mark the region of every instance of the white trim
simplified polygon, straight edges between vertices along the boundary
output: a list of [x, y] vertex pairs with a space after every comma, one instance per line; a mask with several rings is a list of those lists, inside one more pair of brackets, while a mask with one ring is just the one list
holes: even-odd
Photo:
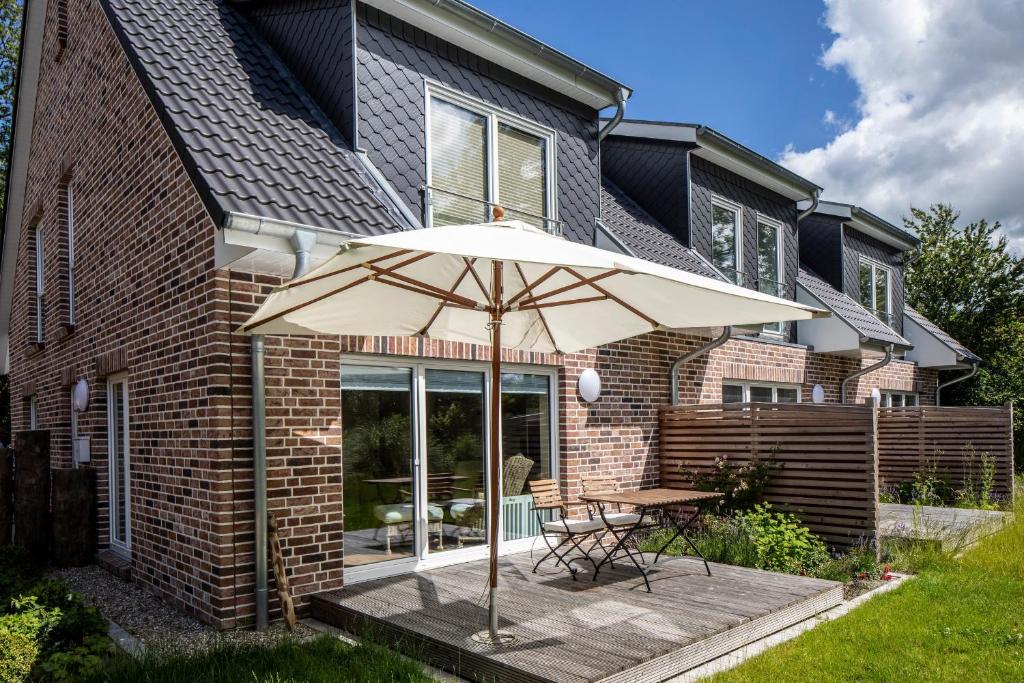
[[[772, 296], [785, 297], [785, 257], [784, 250], [785, 244], [784, 237], [785, 225], [780, 221], [757, 212], [755, 212], [755, 246], [757, 254], [758, 278], [760, 274], [759, 267], [761, 258], [759, 232], [762, 224], [776, 230], [776, 237], [777, 275], [779, 284], [783, 287], [782, 291], [771, 292]], [[781, 337], [784, 333], [785, 327], [781, 321], [774, 323], [766, 323], [763, 328], [764, 334], [777, 337]], [[772, 329], [773, 324], [778, 329]]]
[[[350, 583], [484, 559], [488, 556], [488, 544], [484, 543], [467, 547], [430, 552], [426, 530], [426, 479], [427, 459], [420, 454], [426, 454], [426, 383], [425, 378], [427, 369], [459, 370], [483, 373], [483, 388], [484, 414], [488, 414], [491, 376], [490, 363], [486, 362], [355, 353], [342, 353], [339, 365], [404, 368], [412, 371], [412, 418], [415, 422], [412, 471], [415, 483], [415, 496], [418, 522], [414, 539], [414, 556], [343, 568], [344, 582]], [[558, 366], [519, 364], [502, 364], [502, 373], [522, 373], [548, 376], [550, 477], [558, 481], [560, 477], [559, 424]], [[500, 540], [499, 551], [502, 555], [529, 549], [540, 536], [509, 541]], [[484, 469], [485, 481], [489, 481], [487, 471], [489, 440], [485, 424], [485, 465]], [[504, 537], [503, 519], [498, 519], [499, 539]]]
[[712, 214], [711, 218], [712, 246], [711, 263], [720, 271], [728, 270], [715, 262], [713, 250], [714, 246], [714, 219], [713, 212], [715, 207], [734, 212], [736, 218], [734, 246], [735, 254], [735, 271], [738, 282], [733, 283], [743, 286], [746, 274], [743, 269], [743, 206], [737, 203], [716, 194], [711, 194]]
[[[110, 548], [123, 555], [130, 555], [131, 547], [131, 469], [129, 419], [129, 397], [127, 372], [109, 376], [106, 381], [107, 397], [107, 455], [108, 477], [108, 535]], [[114, 444], [112, 440], [115, 421], [120, 418], [122, 422], [121, 426], [123, 443], [124, 476], [120, 490], [121, 497], [116, 498], [114, 488], [111, 484], [114, 480]], [[119, 513], [124, 515], [125, 535], [123, 542], [116, 538], [114, 510], [116, 505], [119, 509]], [[115, 391], [121, 391], [123, 400], [123, 415], [114, 414], [114, 395]]]
[[75, 325], [75, 309], [74, 264], [75, 259], [74, 244], [74, 201], [72, 183], [69, 181], [66, 186], [67, 218], [67, 230], [68, 270], [67, 274], [68, 282], [68, 321], [70, 325]]
[[[487, 147], [485, 155], [488, 195], [484, 200], [498, 204], [502, 202], [498, 180], [498, 126], [502, 123], [545, 140], [545, 219], [556, 223], [558, 214], [557, 195], [557, 135], [555, 131], [514, 113], [447, 87], [435, 81], [427, 79], [424, 86], [424, 102], [425, 112], [424, 127], [425, 135], [426, 183], [429, 188], [434, 187], [431, 158], [431, 100], [435, 99], [485, 117], [487, 121], [486, 139]], [[426, 227], [433, 227], [433, 201], [426, 215]], [[513, 206], [504, 206], [510, 211], [516, 211]]]
[[750, 395], [751, 387], [772, 389], [772, 403], [778, 403], [778, 389], [791, 389], [796, 391], [797, 403], [802, 402], [801, 389], [803, 387], [799, 384], [753, 381], [745, 380], [736, 380], [725, 378], [722, 381], [723, 403], [724, 401], [724, 388], [726, 385], [733, 386], [738, 386], [742, 388], [743, 399], [742, 402], [751, 402]]

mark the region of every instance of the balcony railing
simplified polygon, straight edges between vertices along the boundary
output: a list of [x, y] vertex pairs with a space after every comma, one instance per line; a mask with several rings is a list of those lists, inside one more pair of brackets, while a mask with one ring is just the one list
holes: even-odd
[[880, 309], [868, 308], [869, 312], [891, 328], [894, 327], [895, 317], [893, 314]]
[[423, 186], [425, 217], [429, 215], [434, 202], [433, 197], [434, 193], [438, 193], [477, 203], [490, 209], [496, 206], [501, 206], [511, 218], [519, 216], [526, 218], [528, 223], [540, 223], [540, 227], [551, 234], [561, 236], [563, 221], [558, 220], [517, 208], [509, 203], [496, 203], [487, 200], [432, 186]]
[[784, 297], [785, 291], [785, 287], [784, 283], [760, 276], [757, 280], [757, 291], [777, 297]]
[[744, 286], [746, 281], [745, 273], [741, 270], [716, 266], [717, 269], [732, 283], [740, 286]]

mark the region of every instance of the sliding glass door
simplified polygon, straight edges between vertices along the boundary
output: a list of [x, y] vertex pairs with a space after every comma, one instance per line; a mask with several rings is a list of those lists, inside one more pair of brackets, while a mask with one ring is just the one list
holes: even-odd
[[[486, 365], [437, 361], [415, 363], [358, 357], [344, 363], [341, 369], [345, 571], [349, 580], [487, 556], [488, 447], [487, 424], [490, 373]], [[502, 510], [500, 524], [503, 541], [528, 543], [540, 530], [530, 506], [527, 481], [557, 477], [554, 437], [554, 370], [502, 373], [502, 425], [503, 461], [500, 473]]]

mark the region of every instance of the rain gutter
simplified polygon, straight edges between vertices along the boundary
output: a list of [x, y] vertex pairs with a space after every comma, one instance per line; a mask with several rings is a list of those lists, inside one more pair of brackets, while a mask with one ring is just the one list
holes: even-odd
[[979, 363], [976, 362], [972, 364], [970, 371], [965, 374], [943, 383], [939, 384], [936, 391], [936, 405], [941, 406], [941, 391], [948, 387], [964, 381], [976, 375], [979, 369]]
[[671, 394], [670, 398], [672, 405], [679, 405], [679, 379], [678, 374], [681, 367], [685, 364], [701, 356], [706, 354], [724, 344], [729, 340], [733, 332], [733, 326], [726, 326], [721, 335], [695, 350], [681, 356], [674, 361], [671, 367], [670, 374]]
[[886, 366], [891, 362], [893, 357], [894, 345], [890, 344], [886, 349], [885, 357], [879, 362], [857, 371], [849, 375], [842, 380], [840, 388], [840, 403], [847, 404], [847, 395], [846, 391], [848, 383], [853, 380]]

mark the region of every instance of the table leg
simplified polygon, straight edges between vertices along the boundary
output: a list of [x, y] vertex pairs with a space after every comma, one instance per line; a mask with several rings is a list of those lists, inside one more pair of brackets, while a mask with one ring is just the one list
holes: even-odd
[[694, 512], [686, 518], [685, 522], [681, 523], [678, 519], [673, 519], [672, 515], [668, 515], [676, 530], [672, 536], [658, 551], [652, 564], [656, 564], [660, 556], [671, 544], [677, 538], [681, 536], [703, 562], [708, 576], [711, 576], [709, 565], [706, 559], [686, 532], [695, 520], [699, 518], [701, 511], [698, 505]]
[[646, 589], [648, 593], [652, 592], [649, 582], [647, 572], [637, 561], [632, 553], [626, 545], [629, 538], [643, 525], [646, 509], [639, 507], [639, 519], [620, 536], [616, 531], [616, 527], [609, 524], [605, 516], [604, 507], [601, 503], [597, 504], [602, 519], [608, 531], [617, 540], [610, 553], [606, 551], [605, 556], [596, 567], [592, 580], [596, 580], [600, 569], [606, 562], [610, 564], [614, 555], [619, 549], [623, 550], [641, 574], [644, 580]]

